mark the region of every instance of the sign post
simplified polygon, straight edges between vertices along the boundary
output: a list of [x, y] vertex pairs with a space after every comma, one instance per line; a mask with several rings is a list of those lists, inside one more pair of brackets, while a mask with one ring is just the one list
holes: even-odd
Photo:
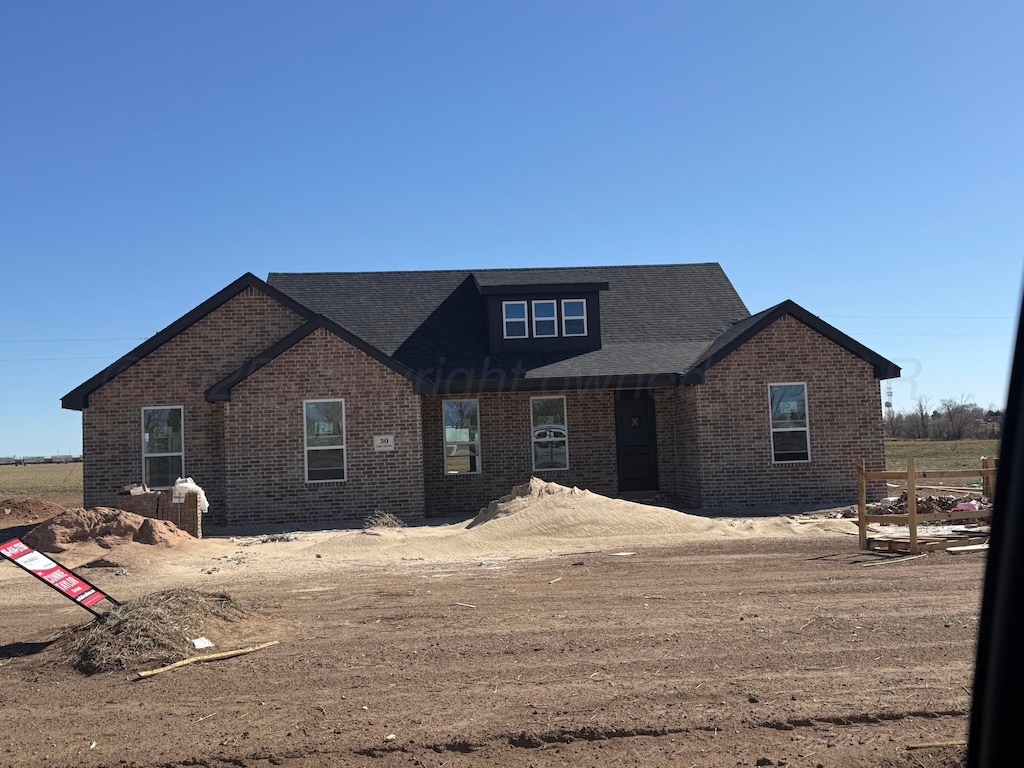
[[93, 607], [105, 599], [115, 605], [121, 605], [118, 601], [103, 592], [67, 568], [29, 546], [17, 537], [0, 545], [0, 558], [10, 561], [74, 602], [78, 604], [98, 617], [104, 616]]

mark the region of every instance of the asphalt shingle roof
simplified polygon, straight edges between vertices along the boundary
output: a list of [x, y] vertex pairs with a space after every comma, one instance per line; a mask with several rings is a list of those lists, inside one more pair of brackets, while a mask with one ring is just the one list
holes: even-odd
[[[436, 380], [438, 367], [444, 371], [441, 377], [457, 372], [469, 378], [482, 378], [489, 372], [520, 370], [525, 378], [618, 376], [686, 372], [727, 328], [750, 314], [720, 266], [715, 263], [694, 264], [482, 270], [304, 273], [270, 273], [268, 283], [315, 313], [323, 315], [411, 369]], [[485, 300], [477, 286], [552, 284], [608, 283], [608, 289], [600, 292], [602, 349], [590, 351], [544, 351], [492, 354], [489, 347]]]

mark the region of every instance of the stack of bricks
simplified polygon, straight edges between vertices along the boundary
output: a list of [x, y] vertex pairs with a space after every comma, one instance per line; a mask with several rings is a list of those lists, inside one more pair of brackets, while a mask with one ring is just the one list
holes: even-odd
[[171, 490], [149, 491], [136, 495], [124, 494], [117, 496], [117, 508], [149, 518], [169, 521], [196, 538], [202, 538], [202, 526], [197, 493], [191, 492], [185, 493], [182, 503], [174, 503]]

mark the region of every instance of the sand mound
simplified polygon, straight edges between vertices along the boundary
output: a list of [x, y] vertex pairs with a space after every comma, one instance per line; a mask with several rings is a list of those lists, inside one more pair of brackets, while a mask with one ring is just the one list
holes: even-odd
[[68, 509], [32, 529], [24, 538], [26, 543], [42, 552], [57, 553], [66, 552], [74, 543], [92, 541], [108, 548], [117, 543], [132, 541], [144, 544], [172, 547], [193, 540], [189, 534], [179, 529], [171, 522], [147, 518], [115, 508], [97, 507], [90, 509]]
[[570, 488], [551, 482], [546, 482], [533, 476], [529, 482], [513, 487], [511, 493], [492, 501], [482, 509], [466, 527], [471, 528], [533, 507], [547, 496], [559, 497], [558, 500], [547, 506], [565, 506], [566, 497], [593, 496], [590, 492], [574, 487]]
[[62, 661], [70, 662], [76, 669], [87, 674], [125, 669], [145, 665], [159, 666], [196, 655], [193, 639], [203, 636], [215, 640], [217, 628], [249, 617], [253, 612], [252, 608], [243, 606], [224, 593], [206, 593], [188, 589], [172, 589], [150, 594], [115, 607], [102, 619], [71, 630], [55, 640], [51, 647]]
[[0, 501], [0, 528], [41, 521], [61, 512], [65, 508], [58, 504], [30, 497], [12, 497]]

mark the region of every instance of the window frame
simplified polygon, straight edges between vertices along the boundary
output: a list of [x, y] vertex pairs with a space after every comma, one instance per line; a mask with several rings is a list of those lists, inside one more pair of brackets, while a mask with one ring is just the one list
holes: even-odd
[[[532, 472], [544, 472], [567, 471], [570, 465], [569, 454], [569, 435], [566, 397], [562, 395], [543, 395], [530, 397], [530, 419], [531, 423], [530, 442]], [[565, 428], [565, 436], [561, 438], [545, 438], [539, 439], [535, 436], [538, 426], [535, 422], [534, 402], [541, 400], [556, 400], [562, 400], [562, 416], [565, 423], [561, 425]], [[541, 443], [555, 443], [563, 442], [565, 446], [565, 467], [552, 467], [538, 468], [536, 464], [536, 444]]]
[[[810, 415], [808, 397], [808, 390], [806, 382], [776, 382], [768, 384], [768, 413], [770, 433], [770, 447], [772, 464], [806, 464], [812, 461], [810, 435]], [[772, 407], [772, 392], [775, 387], [794, 387], [801, 386], [804, 411], [804, 425], [795, 427], [776, 427], [773, 422]], [[805, 436], [806, 458], [790, 459], [781, 459], [777, 458], [778, 453], [775, 442], [775, 434], [783, 432], [803, 432]]]
[[[529, 305], [526, 300], [515, 300], [513, 301], [502, 301], [502, 331], [504, 339], [526, 339], [530, 338], [530, 320]], [[508, 322], [523, 322], [524, 331], [522, 335], [508, 335]], [[506, 312], [508, 307], [514, 305], [523, 307], [523, 318], [509, 318]]]
[[[553, 299], [531, 300], [531, 327], [533, 338], [557, 338], [559, 334], [559, 308], [557, 300]], [[551, 305], [552, 313], [551, 317], [540, 318], [540, 322], [552, 322], [552, 333], [548, 334], [542, 334], [538, 332], [537, 327], [538, 320], [536, 310], [538, 304], [544, 304]]]
[[[447, 398], [442, 400], [442, 429], [443, 451], [443, 462], [442, 471], [444, 475], [476, 475], [481, 474], [482, 468], [481, 436], [481, 423], [479, 398]], [[445, 409], [445, 404], [451, 402], [475, 402], [476, 418], [476, 439], [472, 441], [448, 441], [447, 436], [448, 426], [446, 422]], [[467, 471], [449, 471], [448, 466], [449, 453], [448, 452], [449, 446], [458, 446], [465, 445], [476, 446], [476, 469]]]
[[[561, 328], [563, 337], [586, 337], [588, 333], [587, 303], [586, 299], [578, 298], [563, 298], [560, 305], [561, 313]], [[566, 316], [565, 305], [569, 302], [581, 302], [583, 309], [582, 316]], [[567, 320], [583, 320], [583, 333], [569, 333], [566, 328], [566, 324]]]
[[[173, 488], [173, 485], [150, 485], [147, 469], [147, 458], [180, 457], [181, 467], [181, 473], [177, 476], [182, 479], [185, 475], [184, 448], [185, 444], [184, 425], [184, 407], [180, 405], [164, 405], [160, 406], [143, 406], [140, 410], [140, 428], [142, 471], [142, 483], [151, 488], [160, 490]], [[155, 452], [151, 453], [147, 451], [146, 431], [146, 411], [175, 410], [179, 411], [180, 436], [181, 450], [172, 452]]]
[[[348, 481], [347, 464], [348, 455], [347, 444], [347, 406], [344, 398], [319, 398], [315, 399], [303, 399], [302, 405], [304, 480], [306, 484], [343, 483]], [[341, 431], [342, 445], [310, 446], [307, 425], [307, 405], [313, 403], [341, 403]], [[309, 472], [309, 452], [321, 450], [342, 450], [342, 478], [310, 479]]]

